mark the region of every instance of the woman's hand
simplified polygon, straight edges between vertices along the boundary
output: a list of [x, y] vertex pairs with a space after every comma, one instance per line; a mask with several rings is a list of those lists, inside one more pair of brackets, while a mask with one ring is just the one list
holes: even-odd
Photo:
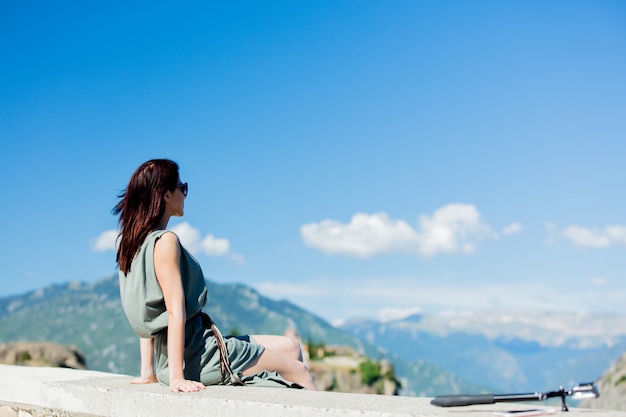
[[153, 374], [151, 375], [143, 376], [143, 375], [136, 378], [130, 381], [130, 384], [146, 384], [157, 383], [158, 381], [155, 375]]
[[169, 387], [170, 391], [175, 392], [196, 392], [200, 390], [204, 390], [205, 386], [201, 383], [196, 381], [188, 380], [181, 378], [170, 380]]

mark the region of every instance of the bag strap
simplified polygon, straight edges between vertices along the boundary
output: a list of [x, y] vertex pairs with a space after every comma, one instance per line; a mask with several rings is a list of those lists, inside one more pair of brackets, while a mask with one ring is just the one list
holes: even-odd
[[220, 357], [220, 370], [222, 376], [229, 375], [230, 385], [240, 385], [245, 386], [245, 382], [241, 381], [240, 377], [233, 372], [231, 367], [228, 353], [223, 336], [216, 325], [210, 317], [210, 316], [202, 311], [200, 313], [205, 327], [212, 329], [216, 342]]

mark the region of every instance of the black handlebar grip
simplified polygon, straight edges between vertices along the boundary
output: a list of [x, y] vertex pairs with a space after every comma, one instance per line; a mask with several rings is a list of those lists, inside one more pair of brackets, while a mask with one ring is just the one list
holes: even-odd
[[495, 403], [494, 394], [485, 394], [483, 395], [452, 395], [438, 396], [431, 400], [431, 404], [436, 406], [443, 407], [447, 407], [464, 406], [480, 404], [491, 404]]

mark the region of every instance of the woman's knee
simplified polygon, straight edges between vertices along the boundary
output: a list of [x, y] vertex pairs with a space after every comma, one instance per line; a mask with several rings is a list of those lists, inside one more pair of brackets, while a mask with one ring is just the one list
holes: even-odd
[[272, 346], [265, 346], [269, 349], [274, 350], [283, 355], [291, 359], [301, 360], [301, 347], [299, 343], [293, 339], [285, 336], [277, 336], [276, 343]]
[[265, 335], [258, 336], [254, 335], [255, 339], [267, 349], [273, 351], [274, 351], [291, 359], [302, 360], [302, 349], [300, 343], [292, 338], [285, 336], [263, 336]]
[[286, 354], [290, 357], [291, 357], [299, 361], [302, 361], [302, 349], [301, 344], [297, 341], [291, 338], [285, 337], [288, 340], [285, 342], [286, 348]]
[[296, 365], [298, 372], [300, 372], [308, 375], [309, 373], [308, 367], [304, 363], [300, 361], [296, 361]]

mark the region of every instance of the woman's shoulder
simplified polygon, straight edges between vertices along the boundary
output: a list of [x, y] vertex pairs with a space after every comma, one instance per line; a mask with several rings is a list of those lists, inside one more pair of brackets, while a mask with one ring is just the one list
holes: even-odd
[[161, 230], [157, 232], [159, 233], [154, 232], [155, 246], [155, 251], [162, 250], [173, 250], [177, 251], [180, 246], [180, 241], [178, 237], [174, 232], [165, 230]]
[[176, 243], [176, 245], [179, 241], [178, 237], [174, 232], [166, 230], [162, 230], [164, 231], [159, 231], [158, 238], [159, 241], [166, 241], [172, 243]]
[[160, 229], [161, 230], [155, 230], [149, 233], [146, 239], [147, 240], [151, 240], [158, 241], [163, 239], [179, 241], [179, 239], [177, 235], [173, 232], [168, 230], [164, 230]]

